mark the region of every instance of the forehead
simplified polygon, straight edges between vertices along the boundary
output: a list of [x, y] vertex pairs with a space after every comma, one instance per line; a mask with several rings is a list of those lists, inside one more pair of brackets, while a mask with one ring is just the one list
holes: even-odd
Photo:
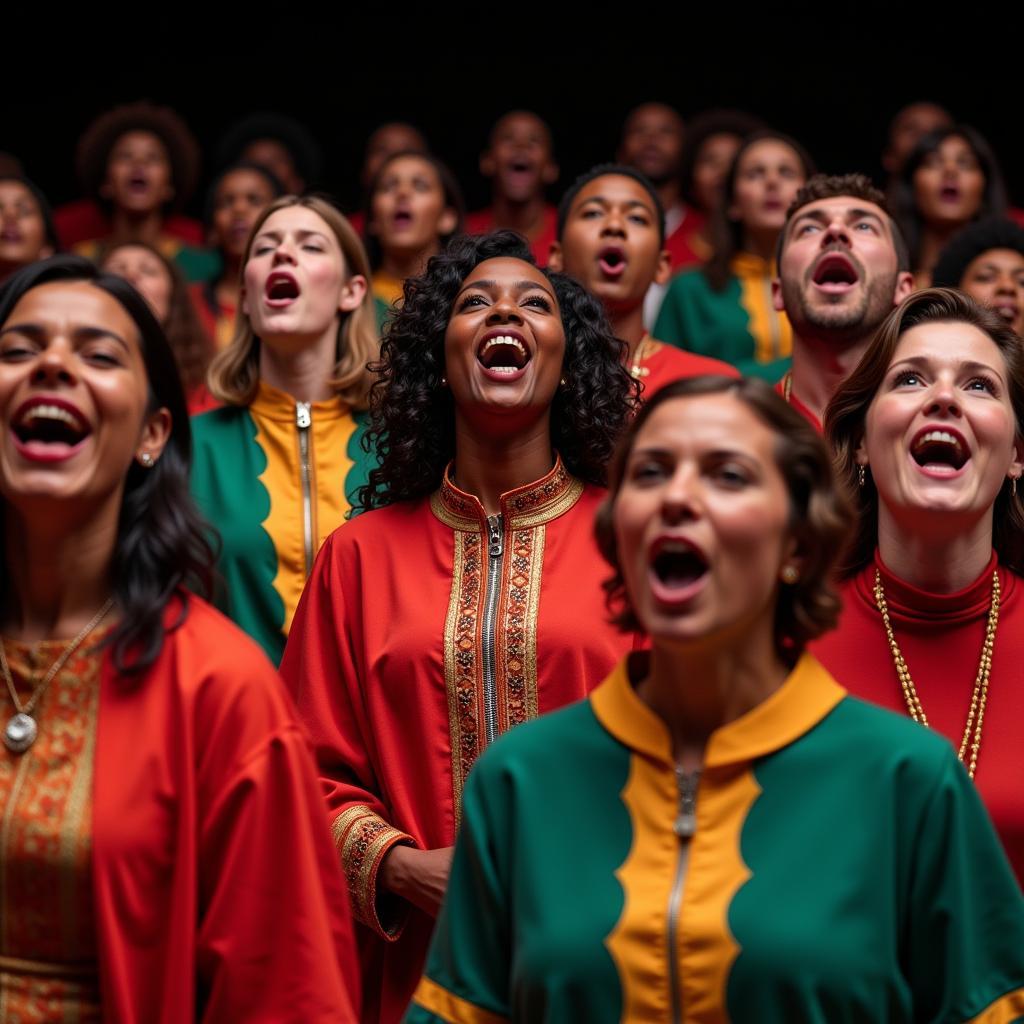
[[647, 128], [663, 128], [667, 127], [682, 132], [682, 121], [679, 115], [671, 108], [666, 105], [657, 103], [649, 103], [636, 108], [629, 116], [626, 123], [626, 131], [637, 130], [642, 127]]
[[273, 191], [269, 182], [265, 176], [254, 170], [247, 168], [239, 168], [224, 175], [217, 188], [218, 196], [233, 191], [250, 191], [257, 190], [269, 194]]
[[897, 115], [893, 126], [894, 132], [914, 130], [924, 132], [949, 124], [949, 115], [941, 108], [935, 105], [927, 103], [918, 103], [907, 106]]
[[104, 265], [108, 265], [126, 262], [142, 264], [150, 266], [158, 266], [163, 270], [163, 264], [155, 254], [145, 247], [138, 245], [122, 245], [111, 251], [104, 261]]
[[653, 211], [654, 206], [649, 193], [638, 181], [628, 176], [619, 174], [606, 174], [594, 179], [582, 187], [575, 198], [572, 205], [573, 209], [592, 199], [600, 198], [613, 202], [630, 202], [639, 201]]
[[421, 156], [410, 154], [391, 159], [385, 165], [381, 173], [381, 177], [409, 175], [421, 175], [430, 177], [434, 181], [439, 181], [439, 175], [433, 164], [428, 160]]
[[38, 205], [30, 189], [22, 182], [11, 180], [0, 181], [0, 200], [7, 202], [12, 202], [29, 201], [35, 208]]
[[490, 280], [502, 285], [528, 281], [550, 292], [550, 284], [539, 269], [523, 260], [507, 257], [498, 257], [486, 260], [477, 265], [464, 280], [463, 288], [477, 281]]
[[797, 166], [801, 166], [801, 161], [795, 150], [789, 145], [781, 140], [775, 139], [763, 139], [752, 144], [744, 150], [739, 159], [741, 167], [759, 163], [789, 163]]
[[501, 117], [494, 127], [492, 137], [494, 141], [515, 136], [529, 135], [542, 137], [544, 141], [548, 141], [549, 135], [546, 124], [536, 115], [529, 112], [514, 112]]
[[137, 130], [130, 130], [119, 136], [114, 145], [115, 150], [146, 147], [159, 149], [163, 153], [165, 148], [163, 143], [159, 136], [152, 132], [142, 129]]
[[777, 435], [746, 403], [729, 393], [676, 397], [660, 404], [646, 420], [634, 440], [633, 452], [646, 448], [658, 448], [673, 451], [682, 456], [709, 450], [726, 450], [746, 454], [761, 461], [773, 462]]
[[969, 268], [985, 264], [1011, 268], [1015, 270], [1024, 267], [1024, 253], [1013, 249], [1003, 248], [993, 248], [983, 252], [970, 261]]
[[999, 348], [989, 335], [974, 325], [956, 321], [935, 321], [913, 326], [901, 335], [889, 365], [909, 359], [926, 359], [930, 364], [956, 367], [960, 363], [971, 362], [984, 364], [1004, 378], [1007, 370], [1005, 360]]
[[399, 123], [390, 123], [381, 126], [371, 135], [366, 148], [371, 151], [394, 151], [407, 148], [413, 149], [418, 148], [422, 145], [422, 138], [418, 130], [410, 125]]
[[270, 232], [317, 232], [330, 240], [334, 240], [334, 234], [329, 224], [320, 215], [310, 208], [299, 205], [292, 205], [277, 210], [268, 216], [260, 225], [259, 233]]
[[20, 298], [4, 325], [29, 321], [56, 328], [98, 327], [116, 334], [139, 346], [139, 332], [129, 313], [112, 295], [87, 281], [45, 283], [31, 289]]
[[937, 152], [946, 155], [959, 155], [965, 152], [973, 156], [975, 151], [966, 138], [959, 135], [950, 135], [943, 139], [939, 144], [932, 152]]
[[884, 210], [875, 203], [852, 196], [837, 196], [813, 201], [802, 206], [794, 215], [794, 219], [812, 214], [823, 214], [831, 218], [837, 216], [848, 216], [861, 211], [872, 213], [880, 219], [887, 223], [888, 217]]

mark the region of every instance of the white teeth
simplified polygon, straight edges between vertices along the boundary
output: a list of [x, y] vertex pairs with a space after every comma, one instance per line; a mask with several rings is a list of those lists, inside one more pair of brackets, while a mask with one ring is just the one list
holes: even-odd
[[960, 448], [960, 441], [953, 435], [947, 432], [939, 430], [933, 430], [924, 435], [921, 439], [919, 443], [933, 442], [948, 443]]
[[497, 336], [488, 340], [481, 352], [485, 352], [498, 345], [508, 345], [516, 348], [522, 355], [525, 358], [527, 354], [525, 347], [518, 339], [510, 336]]
[[66, 423], [78, 431], [84, 428], [81, 422], [68, 411], [60, 407], [52, 405], [40, 404], [31, 407], [23, 416], [21, 422], [26, 425], [33, 420], [44, 419], [61, 421]]

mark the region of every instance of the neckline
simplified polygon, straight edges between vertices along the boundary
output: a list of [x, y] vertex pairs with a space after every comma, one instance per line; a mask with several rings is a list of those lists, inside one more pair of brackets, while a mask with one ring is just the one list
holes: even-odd
[[952, 624], [987, 616], [991, 600], [993, 571], [999, 572], [1003, 604], [1008, 600], [1014, 588], [1014, 575], [998, 564], [998, 558], [994, 550], [988, 564], [976, 580], [961, 590], [949, 593], [936, 593], [919, 588], [895, 575], [884, 563], [877, 549], [874, 558], [855, 577], [855, 588], [858, 595], [881, 621], [874, 595], [874, 576], [877, 568], [881, 579], [891, 619], [907, 622]]
[[[704, 769], [711, 769], [754, 759], [776, 751], [800, 738], [820, 722], [847, 694], [812, 654], [805, 652], [780, 687], [764, 701], [736, 720], [714, 731], [709, 738], [705, 753]], [[590, 698], [594, 713], [607, 731], [626, 746], [674, 769], [670, 733], [663, 720], [639, 697], [629, 677], [628, 658], [646, 657], [646, 652], [635, 652], [622, 659], [610, 675], [593, 693]]]
[[[555, 462], [551, 470], [538, 480], [503, 493], [500, 498], [501, 518], [510, 529], [537, 526], [559, 517], [575, 505], [583, 491], [583, 483], [569, 473], [557, 452]], [[478, 498], [460, 489], [452, 482], [451, 475], [454, 463], [448, 463], [440, 488], [430, 497], [431, 510], [437, 519], [456, 530], [467, 531], [481, 531], [487, 529], [487, 515]]]
[[[269, 419], [294, 423], [296, 418], [296, 408], [299, 403], [293, 396], [275, 387], [260, 378], [256, 396], [249, 407], [250, 411]], [[327, 418], [334, 419], [349, 413], [349, 406], [336, 396], [322, 401], [307, 403], [315, 419]]]

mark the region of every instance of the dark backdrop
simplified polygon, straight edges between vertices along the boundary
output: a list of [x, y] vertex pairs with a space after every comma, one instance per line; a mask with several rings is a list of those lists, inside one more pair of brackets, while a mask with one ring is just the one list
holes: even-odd
[[930, 15], [894, 21], [892, 9], [861, 4], [791, 4], [760, 8], [622, 3], [581, 8], [579, 15], [555, 14], [536, 4], [488, 8], [455, 6], [348, 10], [343, 4], [321, 13], [293, 3], [212, 13], [160, 13], [144, 22], [116, 14], [53, 16], [61, 31], [37, 53], [42, 21], [22, 12], [25, 23], [6, 31], [6, 82], [0, 106], [0, 148], [15, 153], [57, 204], [78, 195], [73, 169], [74, 142], [93, 116], [110, 105], [141, 98], [172, 105], [187, 119], [211, 160], [222, 128], [248, 111], [270, 109], [295, 115], [314, 131], [326, 153], [327, 170], [321, 185], [350, 209], [359, 202], [357, 175], [365, 136], [380, 121], [403, 118], [423, 126], [435, 151], [457, 171], [471, 207], [484, 204], [487, 192], [475, 169], [492, 120], [511, 106], [535, 109], [551, 123], [562, 174], [551, 198], [578, 173], [613, 154], [623, 116], [630, 107], [649, 98], [671, 102], [686, 115], [714, 106], [741, 106], [806, 142], [823, 171], [865, 170], [876, 176], [888, 118], [909, 99], [932, 98], [988, 135], [1003, 163], [1012, 197], [1024, 206], [1024, 155], [1021, 144], [1020, 26], [963, 7], [956, 25]]

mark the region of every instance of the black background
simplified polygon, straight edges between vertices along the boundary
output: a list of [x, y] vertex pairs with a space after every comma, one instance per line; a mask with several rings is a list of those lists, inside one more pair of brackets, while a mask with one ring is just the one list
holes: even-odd
[[0, 148], [16, 154], [56, 204], [78, 196], [72, 161], [76, 139], [94, 115], [111, 105], [143, 98], [173, 106], [186, 118], [211, 161], [220, 133], [233, 119], [257, 109], [293, 114], [312, 129], [326, 153], [326, 173], [318, 184], [350, 208], [359, 203], [357, 178], [365, 136], [382, 120], [403, 119], [422, 125], [435, 152], [450, 163], [463, 183], [471, 209], [488, 198], [475, 166], [490, 125], [501, 112], [514, 107], [534, 108], [552, 124], [561, 176], [552, 198], [582, 170], [613, 155], [624, 114], [639, 101], [661, 99], [688, 115], [715, 106], [743, 107], [806, 142], [823, 171], [863, 170], [877, 177], [888, 119], [903, 103], [924, 97], [940, 103], [987, 135], [1001, 158], [1013, 200], [1024, 205], [1022, 19], [987, 8], [962, 8], [954, 17], [916, 6], [914, 19], [877, 5], [804, 4], [770, 7], [621, 4], [591, 6], [572, 14], [532, 3], [522, 5], [313, 9], [292, 3], [218, 11], [143, 11], [38, 15], [22, 9], [6, 31], [5, 85], [0, 103]]

